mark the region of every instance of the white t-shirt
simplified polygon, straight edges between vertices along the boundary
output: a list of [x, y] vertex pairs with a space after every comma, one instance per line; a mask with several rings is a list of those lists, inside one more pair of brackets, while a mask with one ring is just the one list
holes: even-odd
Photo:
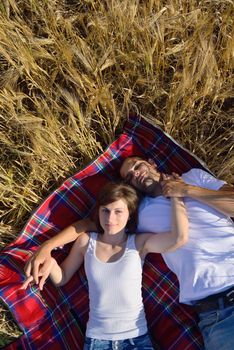
[[[231, 219], [209, 206], [191, 198], [185, 196], [184, 201], [186, 206], [189, 222], [189, 240], [187, 244], [175, 251], [162, 254], [165, 261], [168, 266], [177, 276], [180, 286], [180, 302], [190, 304], [194, 301], [204, 298], [209, 295], [214, 294], [226, 289], [234, 284], [234, 225]], [[139, 219], [138, 232], [162, 232], [170, 230], [171, 224], [171, 208], [170, 199], [160, 196], [155, 198], [149, 197], [145, 197], [141, 203], [139, 211]], [[225, 182], [217, 179], [208, 173], [200, 169], [193, 169], [181, 176], [185, 183], [213, 190], [217, 190], [225, 184]]]

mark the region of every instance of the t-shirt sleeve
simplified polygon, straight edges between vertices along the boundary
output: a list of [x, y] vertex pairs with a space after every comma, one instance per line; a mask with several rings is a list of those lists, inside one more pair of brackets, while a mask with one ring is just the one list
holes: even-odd
[[218, 179], [209, 173], [203, 170], [198, 168], [193, 168], [195, 169], [192, 169], [188, 172], [182, 175], [183, 180], [188, 184], [189, 184], [213, 190], [219, 190], [222, 186], [226, 184], [226, 182]]

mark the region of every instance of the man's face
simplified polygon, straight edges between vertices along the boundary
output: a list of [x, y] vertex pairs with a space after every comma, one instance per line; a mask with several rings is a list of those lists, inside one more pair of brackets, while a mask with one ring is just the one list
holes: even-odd
[[132, 157], [124, 160], [120, 170], [120, 174], [123, 179], [128, 183], [132, 185], [143, 193], [150, 195], [156, 182], [159, 182], [161, 174], [157, 171], [156, 166], [153, 162], [149, 162], [139, 157]]

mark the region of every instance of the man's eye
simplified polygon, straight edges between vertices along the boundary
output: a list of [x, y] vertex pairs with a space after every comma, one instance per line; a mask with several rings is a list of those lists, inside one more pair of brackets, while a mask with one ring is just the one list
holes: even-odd
[[136, 167], [135, 165], [134, 170], [139, 170], [140, 166], [141, 168], [142, 163], [138, 163], [137, 165], [136, 163]]
[[147, 165], [143, 162], [141, 162], [137, 164], [136, 165], [134, 168], [134, 170], [140, 170], [138, 169], [143, 168]]

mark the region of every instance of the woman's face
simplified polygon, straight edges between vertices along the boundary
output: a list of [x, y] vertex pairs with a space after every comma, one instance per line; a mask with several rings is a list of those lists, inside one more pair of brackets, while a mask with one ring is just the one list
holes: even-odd
[[99, 218], [100, 224], [103, 229], [105, 233], [113, 235], [122, 231], [124, 231], [125, 228], [129, 218], [129, 212], [127, 204], [125, 200], [124, 199], [120, 199], [118, 200], [113, 202], [109, 204], [100, 206], [99, 209]]

